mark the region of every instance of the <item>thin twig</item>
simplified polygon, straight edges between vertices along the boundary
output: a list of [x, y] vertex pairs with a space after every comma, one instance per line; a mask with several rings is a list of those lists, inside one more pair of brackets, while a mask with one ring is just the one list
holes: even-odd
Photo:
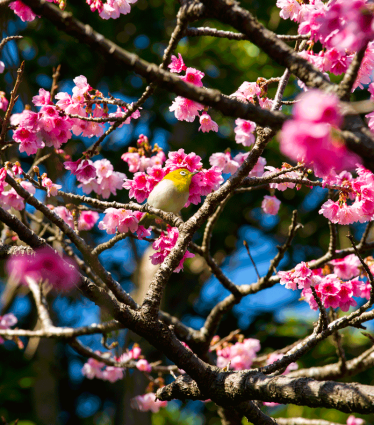
[[2, 50], [6, 43], [12, 40], [18, 40], [23, 38], [23, 36], [15, 35], [17, 36], [9, 36], [3, 39], [0, 43], [0, 54]]
[[245, 247], [252, 263], [256, 272], [258, 279], [261, 279], [261, 277], [258, 271], [257, 267], [251, 254], [249, 248], [248, 244], [245, 239], [243, 242], [243, 244]]
[[53, 99], [55, 91], [58, 89], [58, 80], [60, 76], [61, 63], [55, 68], [53, 68], [52, 81], [51, 89], [50, 94], [51, 99]]
[[[244, 40], [248, 40], [247, 36], [241, 33], [236, 33], [229, 31], [218, 30], [214, 28], [204, 27], [195, 28], [191, 27], [186, 29], [185, 35], [190, 36], [208, 36], [220, 38], [226, 38], [232, 40], [237, 40], [239, 41]], [[277, 35], [278, 38], [284, 41], [307, 40], [310, 38], [310, 34], [306, 35]]]
[[13, 89], [11, 92], [11, 97], [9, 103], [2, 125], [0, 136], [0, 145], [4, 144], [6, 134], [10, 120], [10, 117], [14, 106], [18, 98], [16, 94], [18, 90], [20, 83], [21, 83], [24, 70], [25, 66], [25, 61], [23, 61], [20, 66], [20, 67], [17, 71], [17, 76], [15, 84]]

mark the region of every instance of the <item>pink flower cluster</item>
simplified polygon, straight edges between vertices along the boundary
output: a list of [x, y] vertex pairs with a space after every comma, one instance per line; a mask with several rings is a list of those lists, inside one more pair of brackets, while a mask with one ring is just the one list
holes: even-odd
[[[2, 316], [0, 316], [0, 329], [4, 330], [7, 329], [8, 329], [16, 324], [17, 324], [18, 321], [16, 317], [11, 313], [9, 313]], [[0, 335], [0, 344], [3, 344], [5, 341]]]
[[[164, 260], [169, 254], [175, 245], [179, 236], [179, 232], [177, 228], [168, 226], [167, 231], [167, 236], [163, 232], [160, 236], [152, 245], [153, 248], [156, 252], [152, 255], [150, 257], [152, 264], [156, 265], [158, 264], [162, 264]], [[195, 255], [186, 250], [186, 251], [178, 266], [174, 271], [175, 273], [179, 273], [183, 268], [184, 261], [188, 258], [193, 258]]]
[[[209, 163], [213, 166], [221, 170], [225, 174], [234, 174], [237, 170], [244, 162], [248, 156], [249, 152], [237, 154], [233, 159], [229, 150], [228, 150], [223, 153], [220, 152], [212, 154], [209, 159]], [[264, 173], [264, 168], [266, 164], [266, 159], [260, 156], [256, 164], [250, 172], [248, 177], [261, 177]]]
[[351, 415], [347, 418], [347, 425], [361, 425], [365, 422], [364, 420], [360, 418], [356, 418], [355, 416]]
[[137, 232], [139, 239], [150, 236], [151, 232], [143, 227], [145, 226], [139, 226], [139, 222], [142, 217], [144, 213], [137, 211], [133, 211], [122, 209], [109, 208], [104, 211], [105, 215], [104, 219], [98, 225], [99, 229], [104, 230], [109, 234], [115, 234], [117, 231], [121, 233], [125, 233], [130, 232], [134, 233]]
[[121, 157], [122, 160], [128, 163], [129, 167], [129, 171], [133, 173], [139, 172], [143, 172], [149, 168], [156, 166], [162, 167], [162, 166], [166, 159], [164, 152], [160, 149], [154, 156], [148, 157], [144, 155], [140, 156], [138, 152], [128, 152], [124, 153]]
[[116, 191], [122, 189], [123, 182], [126, 177], [124, 173], [114, 171], [113, 166], [108, 159], [103, 159], [93, 162], [90, 160], [80, 159], [74, 162], [68, 161], [64, 163], [65, 168], [71, 171], [81, 183], [78, 187], [82, 188], [83, 192], [87, 194], [91, 193], [93, 191], [101, 196], [106, 200], [111, 194], [116, 195]]
[[315, 17], [310, 17], [319, 25], [318, 32], [313, 33], [314, 37], [320, 41], [324, 45], [331, 48], [337, 48], [342, 51], [356, 51], [362, 48], [367, 41], [371, 40], [374, 36], [373, 14], [365, 0], [356, 0], [352, 1], [338, 0], [334, 0], [329, 3], [325, 14]]
[[[105, 380], [113, 383], [123, 378], [123, 369], [118, 367], [110, 366], [105, 367], [105, 363], [99, 361], [93, 358], [89, 358], [87, 362], [84, 365], [82, 369], [82, 374], [89, 379], [93, 379], [95, 378]], [[101, 355], [101, 351], [97, 351], [94, 353]]]
[[[86, 3], [89, 5], [92, 12], [98, 10], [99, 16], [103, 19], [117, 19], [122, 14], [124, 15], [129, 13], [131, 10], [131, 4], [137, 3], [137, 0], [107, 0], [104, 5], [102, 0], [86, 0]], [[19, 0], [17, 0], [10, 3], [9, 7], [13, 10], [16, 15], [19, 16], [22, 21], [32, 21], [38, 16], [33, 13], [31, 9]], [[62, 9], [65, 6], [64, 1], [60, 0], [45, 0], [49, 2], [58, 4]]]
[[313, 287], [325, 308], [339, 308], [344, 312], [348, 311], [351, 306], [356, 306], [357, 302], [352, 297], [370, 298], [371, 284], [360, 281], [357, 277], [360, 273], [360, 260], [354, 255], [349, 255], [342, 259], [334, 260], [330, 262], [334, 269], [334, 274], [323, 275], [321, 269], [311, 270], [306, 263], [303, 262], [296, 266], [295, 271], [285, 272], [277, 272], [280, 279], [280, 283], [285, 285], [286, 289], [302, 289], [302, 295], [313, 310], [318, 310], [318, 304], [312, 292], [311, 287]]
[[296, 290], [297, 289], [304, 289], [309, 288], [318, 284], [321, 280], [320, 276], [317, 275], [309, 268], [307, 263], [302, 262], [296, 266], [294, 271], [289, 272], [285, 272], [281, 271], [277, 273], [280, 278], [280, 283], [288, 289]]
[[[357, 302], [352, 297], [361, 297], [361, 288], [363, 283], [357, 279], [355, 279], [348, 281], [343, 281], [334, 274], [329, 274], [321, 279], [320, 283], [314, 287], [317, 294], [325, 308], [329, 308], [330, 307], [335, 308], [339, 307], [344, 312], [348, 311], [351, 306], [356, 306]], [[312, 293], [310, 288], [302, 290], [302, 294], [313, 310], [318, 310], [318, 305]]]
[[143, 412], [148, 411], [150, 411], [154, 413], [158, 412], [161, 407], [166, 407], [168, 401], [164, 401], [156, 400], [156, 396], [155, 393], [151, 392], [143, 395], [135, 396], [137, 397], [132, 398], [130, 402], [130, 406], [134, 409], [136, 409]]
[[250, 368], [257, 354], [256, 354], [260, 349], [260, 341], [256, 339], [249, 338], [242, 341], [244, 342], [238, 342], [232, 345], [229, 345], [223, 348], [217, 350], [217, 367], [223, 368], [227, 366], [230, 361], [230, 366], [235, 370], [244, 370]]
[[27, 279], [30, 278], [36, 281], [43, 280], [48, 281], [55, 289], [63, 291], [71, 290], [79, 281], [79, 274], [69, 257], [62, 258], [53, 250], [45, 247], [35, 250], [35, 256], [23, 255], [17, 255], [9, 259], [6, 264], [7, 272], [23, 283], [27, 285]]
[[[0, 206], [8, 211], [11, 207], [19, 211], [23, 210], [25, 207], [24, 199], [16, 192], [14, 188], [10, 188], [10, 189], [4, 192], [4, 184], [5, 183], [0, 183]], [[33, 195], [36, 191], [33, 185], [29, 182], [25, 181], [21, 181], [20, 184], [23, 188]], [[1, 178], [0, 181], [1, 182]]]
[[[11, 124], [18, 127], [14, 132], [13, 139], [20, 144], [20, 152], [25, 152], [29, 155], [36, 153], [37, 150], [46, 146], [52, 146], [58, 149], [72, 137], [72, 133], [77, 136], [81, 135], [85, 137], [101, 136], [103, 134], [104, 124], [99, 122], [95, 122], [84, 120], [77, 118], [69, 118], [69, 114], [78, 115], [87, 118], [105, 118], [109, 116], [107, 110], [97, 103], [95, 105], [89, 102], [96, 97], [103, 95], [97, 91], [92, 95], [90, 93], [93, 89], [88, 83], [86, 78], [82, 75], [74, 79], [75, 86], [72, 91], [72, 96], [65, 92], [56, 93], [57, 104], [53, 104], [49, 92], [42, 89], [39, 90], [39, 95], [33, 97], [33, 104], [41, 109], [37, 113], [29, 110], [25, 110], [20, 114], [14, 114], [11, 118]], [[140, 112], [134, 112], [131, 117], [136, 118], [140, 117]], [[124, 122], [129, 124], [131, 116]], [[121, 117], [124, 112], [120, 112]]]
[[251, 146], [255, 141], [255, 137], [253, 133], [254, 132], [256, 128], [256, 124], [253, 122], [248, 120], [244, 120], [239, 118], [235, 121], [236, 126], [234, 130], [235, 134], [235, 141], [239, 144], [241, 144], [247, 147]]
[[52, 146], [58, 149], [71, 138], [71, 130], [73, 123], [71, 119], [61, 114], [60, 109], [51, 102], [50, 93], [40, 88], [39, 95], [33, 97], [33, 102], [35, 106], [42, 106], [38, 113], [29, 110], [25, 110], [20, 114], [14, 114], [11, 118], [11, 124], [19, 127], [13, 132], [13, 139], [20, 144], [20, 152], [26, 152], [28, 155], [35, 154], [37, 150], [46, 146]]
[[[111, 366], [107, 366], [102, 362], [93, 358], [89, 358], [82, 368], [82, 374], [89, 379], [93, 379], [95, 378], [108, 381], [112, 383], [123, 378], [123, 374], [124, 368], [120, 367]], [[138, 359], [141, 355], [141, 351], [140, 347], [134, 344], [132, 349], [122, 354], [119, 358], [115, 358], [116, 361], [123, 363]], [[144, 359], [140, 359], [136, 364], [136, 366], [139, 370], [149, 372], [150, 370], [150, 366], [148, 362]], [[99, 350], [94, 352], [99, 355], [104, 357], [106, 354], [103, 355]]]
[[162, 180], [165, 175], [174, 170], [180, 168], [187, 168], [190, 172], [199, 171], [192, 179], [190, 187], [190, 195], [185, 207], [192, 203], [196, 205], [201, 201], [201, 196], [206, 196], [214, 190], [217, 190], [223, 180], [221, 171], [215, 166], [208, 170], [202, 169], [201, 157], [194, 153], [186, 154], [182, 148], [175, 152], [169, 152], [164, 169], [159, 166], [148, 167], [147, 173], [141, 172], [135, 173], [133, 180], [127, 180], [122, 186], [129, 190], [129, 197], [134, 198], [140, 203], [147, 199], [149, 195], [158, 182]]
[[[277, 6], [282, 9], [279, 15], [284, 19], [290, 19], [301, 24], [298, 30], [299, 34], [311, 33], [313, 41], [320, 41], [324, 47], [317, 55], [311, 50], [301, 52], [300, 55], [312, 63], [323, 72], [331, 72], [337, 75], [345, 73], [353, 58], [355, 52], [360, 49], [367, 41], [372, 40], [374, 35], [373, 14], [366, 0], [356, 0], [352, 1], [338, 0], [331, 1], [326, 4], [319, 0], [314, 0], [307, 3], [303, 3], [296, 0], [277, 0]], [[374, 63], [374, 43], [370, 42], [361, 65], [353, 90], [358, 87], [362, 88], [371, 81], [371, 76]]]
[[[79, 215], [78, 224], [78, 230], [80, 231], [91, 230], [99, 219], [99, 214], [94, 211], [81, 211]], [[53, 207], [51, 204], [47, 206], [54, 211], [61, 219], [73, 229], [74, 229], [74, 219], [72, 214], [65, 206]]]
[[[218, 132], [218, 127], [217, 123], [213, 121], [207, 112], [205, 111], [199, 116], [199, 111], [204, 110], [204, 105], [189, 99], [179, 96], [173, 101], [173, 102], [169, 109], [172, 113], [174, 111], [176, 119], [183, 121], [193, 122], [198, 115], [199, 117], [200, 123], [199, 131], [206, 132], [213, 131]], [[199, 87], [203, 87], [202, 79], [205, 75], [204, 73], [194, 68], [189, 68], [185, 65], [180, 52], [177, 57], [173, 55], [171, 58], [171, 62], [168, 66], [171, 72], [178, 73], [185, 72], [185, 75], [180, 76], [181, 80]]]
[[279, 209], [280, 207], [281, 201], [276, 198], [275, 196], [271, 196], [265, 195], [261, 205], [262, 210], [267, 214], [274, 215], [278, 214]]
[[[374, 175], [368, 170], [361, 166], [357, 168], [358, 177], [353, 179], [351, 173], [346, 173], [342, 176], [329, 176], [328, 183], [342, 184], [347, 188], [347, 192], [341, 192], [339, 200], [334, 202], [330, 199], [323, 204], [319, 212], [321, 214], [332, 222], [345, 225], [357, 222], [365, 223], [374, 219]], [[349, 205], [348, 201], [354, 201]]]
[[[256, 82], [250, 82], [245, 81], [241, 85], [236, 92], [234, 92], [231, 96], [235, 97], [245, 103], [250, 102], [254, 104], [255, 101], [256, 96], [261, 107], [266, 109], [270, 109], [272, 105], [272, 100], [266, 97], [261, 88]], [[253, 123], [249, 122], [253, 127]], [[236, 124], [240, 124], [237, 121]], [[242, 142], [237, 142], [240, 143]]]
[[45, 172], [42, 176], [42, 186], [46, 188], [47, 190], [47, 195], [48, 197], [52, 196], [56, 196], [58, 192], [58, 190], [62, 188], [62, 186], [57, 184], [54, 184], [51, 179], [48, 178], [46, 173]]
[[332, 169], [339, 171], [354, 168], [355, 164], [360, 162], [360, 158], [348, 150], [343, 143], [335, 134], [334, 129], [341, 124], [342, 118], [339, 109], [339, 100], [337, 96], [324, 93], [318, 90], [312, 90], [300, 95], [300, 101], [293, 107], [293, 119], [289, 120], [284, 123], [280, 137], [280, 149], [283, 154], [296, 161], [302, 161], [309, 166], [313, 166], [316, 175], [322, 177], [328, 175]]
[[[88, 102], [94, 98], [89, 92], [94, 89], [89, 85], [85, 76], [81, 75], [74, 79], [75, 86], [72, 90], [72, 95], [70, 95], [66, 92], [60, 92], [56, 94], [55, 98], [58, 99], [56, 105], [59, 109], [67, 114], [75, 114], [87, 118], [95, 118], [108, 117], [107, 111], [98, 104], [96, 102], [94, 110], [92, 105]], [[103, 134], [104, 124], [102, 123], [88, 121], [77, 118], [71, 118], [71, 131], [77, 136], [81, 135], [85, 137], [101, 136]], [[102, 94], [96, 91], [93, 95], [100, 95]]]
[[99, 10], [99, 16], [103, 19], [107, 20], [108, 19], [115, 19], [119, 18], [121, 14], [125, 15], [130, 13], [131, 9], [130, 5], [136, 3], [138, 0], [107, 0], [105, 4], [100, 0], [86, 0], [87, 4], [89, 4], [92, 11]]
[[[13, 10], [16, 15], [24, 22], [28, 22], [33, 21], [36, 17], [36, 16], [28, 6], [27, 6], [19, 0], [15, 0], [17, 1], [12, 2], [9, 4], [9, 8]], [[52, 0], [47, 0], [50, 1]]]

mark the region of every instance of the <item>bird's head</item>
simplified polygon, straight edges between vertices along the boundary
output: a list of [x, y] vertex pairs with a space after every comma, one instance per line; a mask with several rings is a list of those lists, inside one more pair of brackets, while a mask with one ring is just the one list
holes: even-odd
[[183, 168], [179, 169], [177, 169], [170, 172], [164, 177], [164, 179], [171, 180], [177, 188], [179, 191], [184, 192], [188, 191], [190, 186], [191, 182], [193, 176], [199, 172], [191, 172], [187, 169]]

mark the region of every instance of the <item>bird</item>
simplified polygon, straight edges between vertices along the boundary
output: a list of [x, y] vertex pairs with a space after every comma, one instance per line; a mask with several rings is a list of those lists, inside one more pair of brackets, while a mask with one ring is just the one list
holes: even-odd
[[[180, 211], [184, 206], [188, 200], [189, 196], [189, 190], [192, 179], [192, 177], [199, 172], [192, 172], [185, 168], [181, 168], [172, 171], [165, 175], [163, 179], [154, 187], [147, 200], [147, 204], [152, 207], [176, 214], [179, 214]], [[141, 220], [139, 224], [146, 225], [144, 224], [149, 223], [149, 219], [154, 219], [155, 217], [147, 213]]]

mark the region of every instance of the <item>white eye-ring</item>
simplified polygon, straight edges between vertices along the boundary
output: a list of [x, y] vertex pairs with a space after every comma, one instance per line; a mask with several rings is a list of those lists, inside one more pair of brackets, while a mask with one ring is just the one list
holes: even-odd
[[185, 176], [187, 173], [184, 171], [180, 171], [180, 175]]

